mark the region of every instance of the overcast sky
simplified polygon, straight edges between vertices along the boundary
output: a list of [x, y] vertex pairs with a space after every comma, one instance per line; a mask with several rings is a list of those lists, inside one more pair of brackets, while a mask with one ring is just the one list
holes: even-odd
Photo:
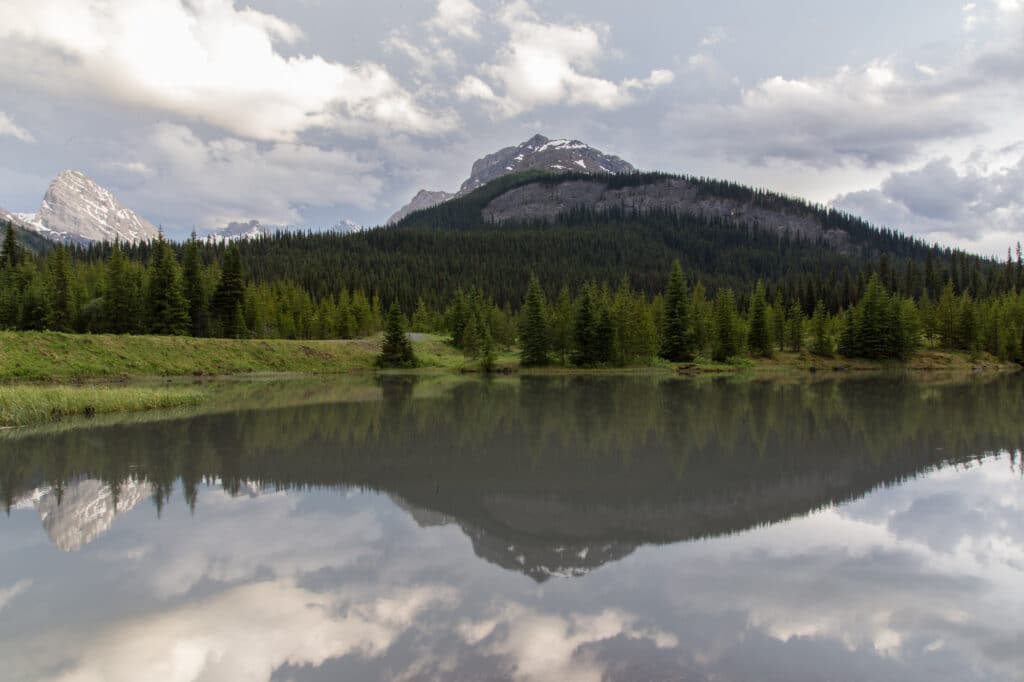
[[0, 9], [0, 207], [34, 212], [50, 180], [64, 167], [82, 170], [113, 191], [121, 201], [177, 237], [250, 217], [274, 224], [328, 225], [346, 217], [368, 225], [381, 222], [421, 188], [454, 190], [465, 177], [473, 159], [536, 134], [580, 139], [643, 168], [722, 177], [827, 202], [904, 231], [987, 254], [1001, 254], [1024, 235], [1024, 0], [811, 2], [806, 0], [694, 2], [682, 0], [253, 0], [3, 0]]

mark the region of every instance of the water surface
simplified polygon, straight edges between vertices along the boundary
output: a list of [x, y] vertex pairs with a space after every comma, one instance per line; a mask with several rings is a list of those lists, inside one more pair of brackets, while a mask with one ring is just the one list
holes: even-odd
[[10, 680], [1021, 680], [1024, 661], [1024, 488], [1020, 451], [1024, 444], [1024, 382], [1020, 377], [927, 383], [880, 378], [800, 383], [634, 378], [526, 378], [495, 381], [391, 378], [239, 385], [204, 411], [58, 426], [4, 436], [0, 443], [0, 493], [9, 514], [0, 520], [0, 659]]

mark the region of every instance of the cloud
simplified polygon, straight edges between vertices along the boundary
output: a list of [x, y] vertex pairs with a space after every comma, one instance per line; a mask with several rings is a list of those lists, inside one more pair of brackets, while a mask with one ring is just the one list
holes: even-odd
[[540, 613], [513, 603], [501, 608], [498, 616], [477, 621], [465, 621], [456, 630], [466, 643], [475, 646], [481, 645], [488, 654], [507, 658], [513, 665], [513, 679], [524, 682], [558, 679], [573, 682], [599, 682], [604, 678], [605, 666], [590, 657], [580, 654], [584, 647], [618, 638], [651, 640], [657, 648], [672, 648], [678, 645], [678, 639], [669, 633], [636, 627], [636, 617], [618, 610], [608, 609], [596, 614], [572, 614], [566, 617], [548, 613]]
[[479, 67], [478, 75], [466, 76], [457, 86], [456, 95], [464, 100], [480, 100], [488, 104], [497, 116], [512, 117], [538, 107], [560, 104], [596, 106], [601, 109], [617, 109], [634, 101], [636, 93], [659, 87], [672, 81], [672, 72], [665, 70], [654, 70], [646, 79], [633, 78], [615, 82], [592, 74], [597, 60], [608, 52], [605, 44], [607, 31], [605, 27], [582, 24], [558, 24], [543, 21], [525, 0], [514, 0], [503, 7], [498, 16], [498, 23], [508, 31], [510, 37], [498, 51], [496, 61]]
[[15, 124], [13, 120], [4, 112], [0, 110], [0, 136], [11, 136], [23, 142], [30, 143], [35, 141], [34, 136], [27, 130]]
[[285, 665], [318, 666], [330, 659], [352, 654], [373, 658], [384, 653], [399, 636], [415, 624], [418, 616], [427, 609], [454, 602], [455, 596], [449, 588], [426, 585], [396, 590], [382, 596], [361, 599], [352, 595], [317, 593], [297, 586], [289, 580], [259, 582], [234, 588], [207, 599], [148, 614], [103, 630], [81, 643], [64, 641], [59, 654], [75, 657], [68, 668], [51, 679], [61, 682], [163, 680], [170, 682], [191, 682], [201, 680], [230, 680], [261, 682], [271, 679], [275, 670]]
[[819, 168], [855, 162], [869, 166], [904, 161], [914, 156], [925, 143], [977, 133], [984, 127], [962, 108], [958, 93], [927, 93], [917, 86], [918, 82], [901, 75], [889, 61], [874, 61], [858, 68], [845, 66], [828, 76], [817, 78], [769, 78], [741, 91], [737, 102], [680, 107], [666, 119], [669, 130], [685, 132], [685, 143], [690, 149], [708, 155], [719, 154], [759, 165], [775, 159], [796, 161]]
[[476, 27], [482, 12], [469, 0], [439, 0], [436, 14], [428, 22], [428, 26], [438, 31], [460, 38], [471, 40], [480, 40], [480, 35]]
[[949, 157], [929, 162], [913, 170], [890, 174], [878, 188], [844, 194], [835, 198], [832, 203], [836, 207], [862, 216], [871, 221], [923, 236], [930, 240], [947, 235], [974, 242], [991, 236], [998, 240], [987, 250], [995, 256], [1024, 234], [1024, 156], [1014, 164], [999, 166], [986, 173], [981, 170], [958, 171]]
[[[126, 193], [123, 198], [127, 205], [148, 205], [158, 217], [176, 226], [188, 227], [184, 221], [191, 217], [199, 222], [198, 227], [217, 227], [234, 220], [256, 219], [269, 224], [292, 224], [302, 220], [300, 206], [330, 207], [339, 204], [366, 207], [373, 205], [384, 183], [375, 175], [377, 167], [339, 149], [327, 149], [300, 143], [280, 142], [265, 144], [229, 137], [204, 140], [188, 127], [164, 122], [155, 126], [150, 138], [126, 163], [152, 169], [153, 173], [136, 194]], [[133, 166], [129, 174], [137, 175]]]
[[11, 586], [6, 588], [0, 588], [0, 612], [16, 597], [29, 589], [32, 584], [32, 580], [28, 579], [24, 579], [16, 582]]
[[216, 126], [235, 134], [260, 140], [293, 141], [300, 132], [319, 128], [359, 134], [381, 128], [416, 133], [433, 133], [451, 129], [456, 122], [453, 113], [427, 111], [394, 78], [384, 66], [367, 61], [352, 66], [329, 61], [320, 56], [285, 56], [277, 49], [280, 44], [292, 46], [302, 38], [301, 29], [274, 16], [250, 9], [236, 9], [230, 0], [108, 0], [104, 2], [68, 4], [59, 0], [9, 0], [0, 7], [0, 39], [6, 44], [0, 58], [4, 78], [55, 93], [93, 97], [98, 93], [122, 105], [152, 108]]

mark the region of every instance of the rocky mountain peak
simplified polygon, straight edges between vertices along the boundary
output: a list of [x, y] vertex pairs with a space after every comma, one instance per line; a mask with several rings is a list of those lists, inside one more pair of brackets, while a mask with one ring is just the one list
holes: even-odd
[[421, 190], [409, 203], [390, 217], [388, 224], [398, 222], [412, 212], [431, 207], [470, 192], [500, 177], [514, 173], [535, 170], [554, 172], [571, 172], [591, 174], [612, 174], [629, 173], [636, 170], [632, 165], [616, 156], [608, 155], [578, 140], [566, 139], [552, 140], [541, 134], [537, 134], [519, 145], [504, 148], [480, 159], [473, 163], [469, 177], [454, 194], [442, 191]]
[[78, 170], [64, 170], [50, 184], [37, 214], [9, 214], [9, 218], [19, 226], [54, 241], [82, 243], [119, 240], [132, 243], [157, 239], [158, 229], [149, 222], [118, 202], [112, 193]]

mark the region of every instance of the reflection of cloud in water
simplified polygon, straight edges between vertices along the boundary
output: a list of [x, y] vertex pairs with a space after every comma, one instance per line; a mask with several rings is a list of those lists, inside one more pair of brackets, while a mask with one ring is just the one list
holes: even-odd
[[369, 657], [379, 656], [428, 609], [450, 605], [455, 597], [450, 589], [429, 585], [399, 590], [380, 598], [357, 601], [341, 596], [306, 591], [287, 581], [267, 581], [233, 588], [211, 598], [124, 622], [102, 631], [84, 645], [84, 651], [68, 670], [52, 678], [63, 682], [160, 680], [164, 682], [189, 682], [201, 680], [265, 681], [282, 665], [319, 666], [329, 659], [352, 654]]
[[584, 650], [589, 646], [618, 638], [651, 640], [657, 648], [673, 648], [679, 644], [675, 636], [658, 630], [637, 628], [636, 617], [621, 611], [609, 609], [593, 615], [574, 614], [567, 617], [537, 612], [517, 604], [508, 604], [500, 609], [500, 615], [479, 621], [466, 621], [459, 625], [458, 632], [467, 644], [481, 647], [484, 652], [505, 658], [511, 665], [513, 679], [528, 682], [547, 680], [562, 680], [568, 682], [599, 682], [604, 678], [605, 666]]
[[[1021, 530], [1022, 482], [1001, 457], [964, 471], [943, 470], [798, 519], [725, 537], [663, 546], [649, 546], [582, 579], [537, 585], [519, 575], [477, 560], [460, 528], [421, 526], [381, 494], [324, 491], [232, 498], [218, 490], [204, 490], [195, 519], [182, 509], [169, 510], [161, 521], [137, 511], [119, 522], [92, 555], [101, 558], [120, 550], [132, 563], [108, 579], [129, 581], [158, 597], [98, 623], [94, 634], [56, 641], [50, 632], [24, 633], [36, 651], [58, 650], [71, 661], [61, 679], [269, 680], [276, 669], [283, 679], [301, 679], [316, 665], [322, 677], [350, 679], [565, 679], [738, 679], [821, 680], [821, 670], [843, 670], [849, 680], [924, 680], [1013, 679], [1022, 662]], [[936, 542], [936, 528], [950, 528], [956, 543]], [[147, 541], [147, 552], [124, 552]], [[89, 559], [87, 550], [62, 560]], [[350, 674], [361, 661], [367, 674]], [[25, 679], [45, 677], [32, 669]], [[448, 520], [419, 517], [420, 523]], [[32, 592], [45, 595], [42, 582]]]

